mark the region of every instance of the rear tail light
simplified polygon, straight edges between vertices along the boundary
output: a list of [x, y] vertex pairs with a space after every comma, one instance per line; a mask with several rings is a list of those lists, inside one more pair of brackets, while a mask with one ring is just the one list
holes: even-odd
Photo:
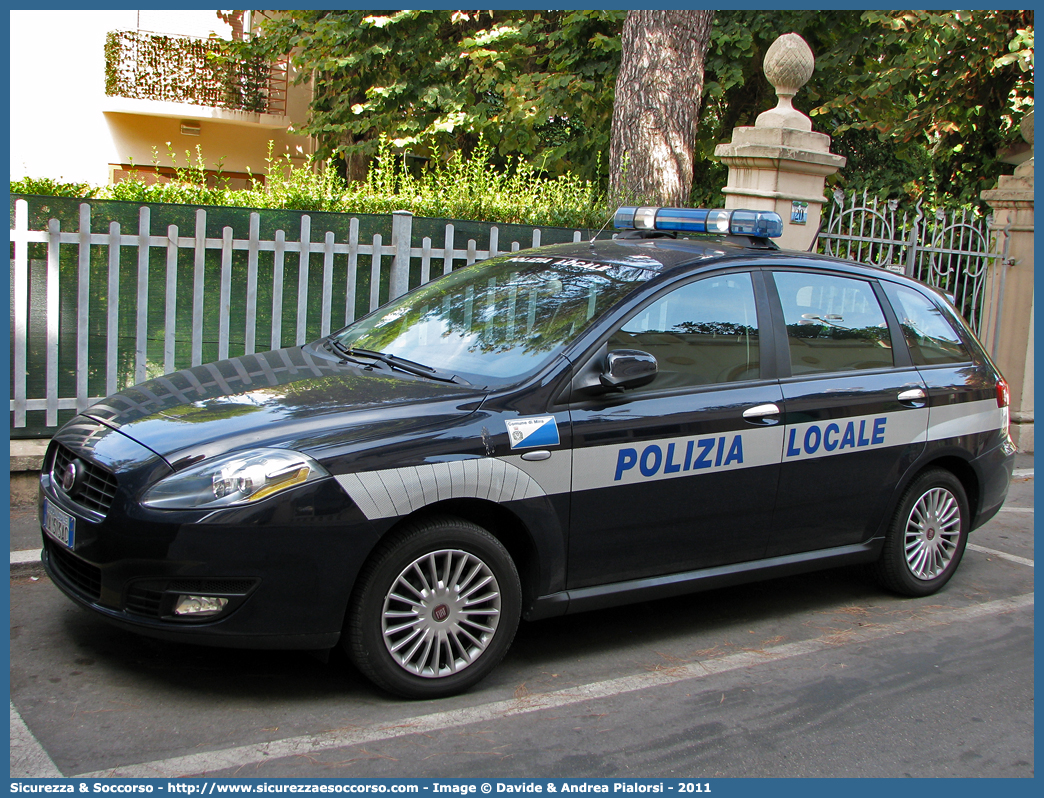
[[998, 408], [1004, 408], [1008, 407], [1010, 398], [1008, 383], [1002, 378], [998, 380], [996, 387]]

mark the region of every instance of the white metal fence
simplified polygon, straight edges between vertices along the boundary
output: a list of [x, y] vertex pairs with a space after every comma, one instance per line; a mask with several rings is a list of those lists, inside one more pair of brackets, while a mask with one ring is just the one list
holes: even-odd
[[[369, 270], [369, 310], [379, 306], [382, 283], [390, 300], [408, 290], [411, 260], [419, 262], [420, 284], [455, 267], [505, 252], [541, 244], [541, 230], [533, 229], [529, 241], [512, 240], [502, 251], [498, 226], [488, 225], [488, 240], [481, 249], [475, 238], [458, 248], [454, 224], [446, 224], [441, 245], [435, 245], [429, 236], [414, 244], [412, 213], [394, 212], [389, 244], [378, 233], [367, 243], [359, 241], [359, 218], [350, 218], [347, 241], [338, 241], [332, 231], [313, 232], [311, 216], [301, 215], [298, 240], [288, 240], [286, 232], [278, 229], [271, 241], [260, 239], [260, 213], [251, 212], [248, 238], [235, 239], [232, 227], [224, 227], [220, 238], [207, 237], [207, 209], [196, 209], [194, 230], [187, 236], [175, 225], [153, 232], [150, 207], [140, 207], [136, 233], [124, 233], [118, 222], [111, 222], [107, 232], [92, 232], [90, 203], [79, 205], [79, 229], [62, 231], [58, 219], [50, 219], [46, 230], [29, 230], [27, 201], [17, 199], [12, 230], [12, 425], [15, 430], [27, 426], [27, 411], [45, 411], [44, 426], [56, 427], [60, 409], [81, 411], [102, 397], [89, 395], [88, 371], [103, 359], [105, 395], [154, 375], [174, 371], [184, 363], [184, 341], [178, 343], [173, 319], [191, 312], [190, 365], [203, 363], [203, 311], [206, 292], [218, 291], [220, 312], [217, 348], [218, 359], [229, 356], [234, 301], [246, 305], [234, 309], [245, 316], [242, 343], [244, 353], [306, 342], [309, 324], [318, 312], [321, 336], [354, 320], [359, 272]], [[104, 351], [90, 351], [91, 248], [100, 248], [107, 258]], [[75, 388], [71, 395], [59, 390], [59, 302], [75, 292]], [[166, 320], [161, 359], [149, 354], [150, 279], [156, 279], [155, 251], [165, 257], [163, 307]], [[31, 327], [43, 330], [43, 363], [45, 391], [43, 396], [28, 396], [31, 312], [40, 314]], [[120, 300], [121, 251], [136, 250], [137, 269], [134, 307], [123, 307]], [[119, 368], [120, 315], [135, 314], [133, 370], [122, 374]], [[43, 275], [43, 302], [30, 303], [30, 248], [31, 244], [46, 244], [46, 262], [38, 264]], [[179, 253], [191, 252], [193, 263], [190, 307], [178, 299]], [[246, 251], [246, 293], [232, 299], [233, 252]], [[72, 246], [78, 255], [75, 291], [60, 276], [61, 251]], [[291, 337], [283, 328], [284, 296], [296, 293], [296, 329]], [[204, 279], [207, 251], [220, 251], [220, 276], [215, 286]], [[271, 295], [270, 306], [259, 305], [259, 264], [271, 280], [264, 293]], [[321, 268], [321, 301], [309, 301], [310, 279]], [[268, 340], [258, 341], [259, 316], [270, 313]], [[296, 288], [283, 281], [288, 262], [296, 261]], [[346, 279], [335, 286], [335, 260]], [[580, 241], [582, 232], [574, 230], [571, 240]]]
[[[28, 412], [43, 411], [43, 420], [27, 426], [53, 428], [59, 423], [59, 411], [80, 411], [104, 396], [153, 376], [228, 356], [234, 337], [236, 354], [302, 344], [353, 321], [358, 307], [371, 309], [408, 290], [411, 270], [418, 285], [459, 265], [542, 243], [541, 229], [528, 229], [502, 249], [497, 225], [482, 225], [487, 238], [482, 249], [474, 237], [458, 248], [455, 225], [445, 224], [440, 246], [427, 237], [415, 242], [413, 214], [398, 211], [392, 215], [390, 241], [375, 233], [367, 243], [360, 240], [360, 218], [350, 217], [346, 241], [329, 230], [313, 230], [311, 215], [301, 214], [299, 231], [276, 230], [271, 239], [261, 237], [261, 213], [250, 212], [247, 239], [235, 239], [232, 226], [223, 227], [221, 237], [207, 237], [208, 209], [195, 209], [192, 233], [185, 236], [176, 224], [154, 232], [151, 208], [139, 208], [136, 233], [124, 233], [119, 222], [110, 222], [108, 232], [92, 232], [91, 203], [79, 204], [78, 230], [62, 230], [58, 219], [49, 219], [47, 229], [29, 230], [29, 203], [16, 199], [12, 229], [12, 383], [12, 429], [25, 430]], [[989, 218], [938, 211], [933, 215], [898, 213], [898, 203], [836, 193], [819, 244], [829, 254], [906, 273], [946, 290], [980, 335], [998, 320], [1001, 308], [985, 319], [983, 305], [989, 273], [1004, 275], [1004, 270], [990, 270], [991, 262], [1007, 260], [1007, 230], [999, 230], [991, 242]], [[216, 345], [204, 341], [204, 305], [212, 306], [215, 291], [218, 310]], [[103, 282], [104, 302], [92, 302], [92, 273]], [[162, 314], [162, 347], [158, 345], [155, 320], [150, 330], [150, 312]], [[122, 315], [133, 314], [133, 333], [120, 335]], [[32, 245], [45, 249], [45, 258], [31, 261], [29, 250]], [[77, 264], [71, 269], [62, 248], [73, 248]], [[124, 251], [131, 251], [137, 267], [129, 274]], [[162, 281], [163, 291], [150, 290], [150, 281]], [[31, 370], [37, 390], [29, 391]], [[183, 284], [191, 283], [190, 300]]]

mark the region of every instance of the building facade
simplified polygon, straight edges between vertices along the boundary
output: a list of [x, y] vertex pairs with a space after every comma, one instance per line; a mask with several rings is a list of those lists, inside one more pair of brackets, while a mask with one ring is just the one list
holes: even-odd
[[213, 183], [221, 176], [231, 188], [245, 187], [248, 175], [264, 175], [270, 148], [276, 157], [286, 154], [300, 164], [314, 149], [311, 139], [292, 130], [306, 118], [311, 94], [309, 85], [293, 86], [294, 75], [286, 63], [272, 65], [218, 60], [216, 41], [247, 37], [260, 12], [125, 10], [17, 10], [11, 12], [11, 136], [10, 171], [12, 179], [28, 177], [101, 185], [121, 180], [133, 171], [146, 181], [172, 175], [174, 167], [203, 166]]

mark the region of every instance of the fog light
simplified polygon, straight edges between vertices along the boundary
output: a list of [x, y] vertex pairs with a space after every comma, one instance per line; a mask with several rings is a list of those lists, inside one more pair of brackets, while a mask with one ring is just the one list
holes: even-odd
[[228, 599], [220, 597], [185, 595], [179, 595], [174, 608], [174, 615], [201, 617], [220, 614], [228, 603]]

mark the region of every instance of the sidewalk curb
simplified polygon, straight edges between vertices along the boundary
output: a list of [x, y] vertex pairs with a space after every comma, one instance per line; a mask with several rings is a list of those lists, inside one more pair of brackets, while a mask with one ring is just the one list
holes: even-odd
[[24, 551], [12, 551], [10, 557], [10, 577], [14, 578], [38, 576], [44, 576], [45, 572], [40, 558], [41, 550], [26, 550]]

